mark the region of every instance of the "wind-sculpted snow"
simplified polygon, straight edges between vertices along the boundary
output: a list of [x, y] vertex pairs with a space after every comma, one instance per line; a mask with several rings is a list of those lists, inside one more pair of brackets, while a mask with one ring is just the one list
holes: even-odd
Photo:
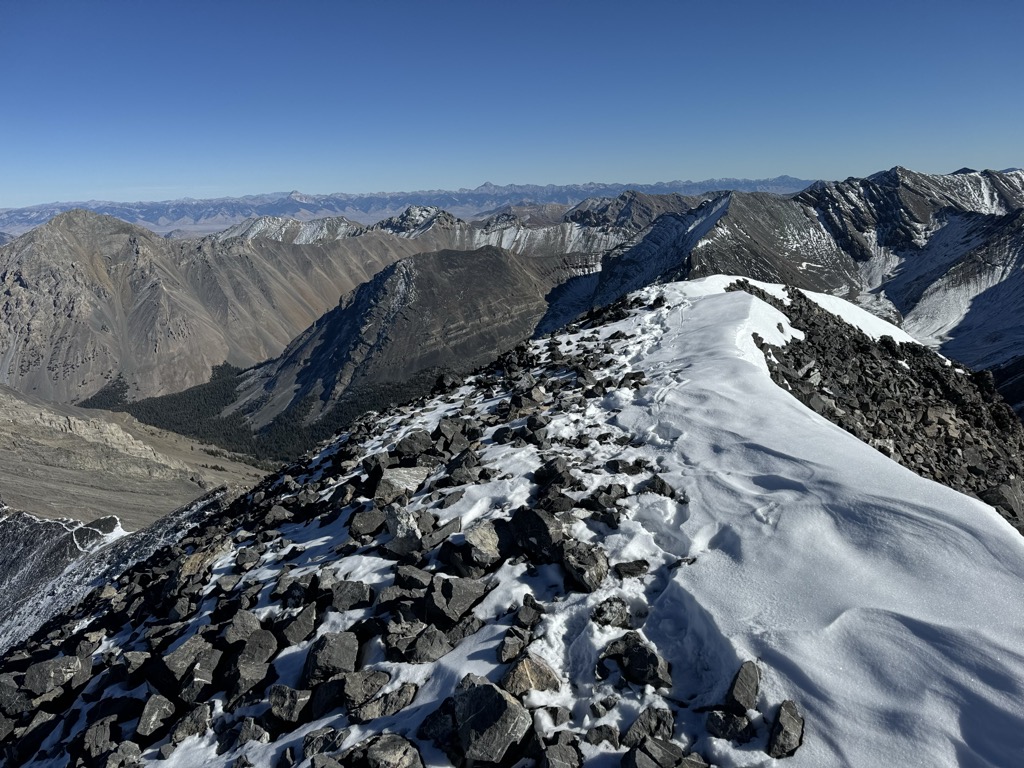
[[808, 765], [958, 764], [963, 765], [1010, 765], [1024, 746], [1023, 716], [1017, 702], [1024, 689], [1024, 655], [1014, 637], [1024, 625], [1019, 597], [1024, 586], [1024, 541], [986, 505], [919, 478], [807, 410], [763, 376], [763, 360], [750, 340], [751, 332], [779, 334], [772, 326], [786, 319], [742, 293], [731, 299], [706, 295], [708, 283], [679, 287], [669, 305], [642, 322], [632, 361], [649, 375], [643, 401], [627, 404], [615, 422], [656, 452], [659, 468], [669, 477], [684, 476], [692, 512], [684, 526], [696, 564], [679, 572], [682, 587], [713, 612], [718, 628], [744, 656], [761, 657], [772, 670], [768, 678], [785, 690], [800, 689], [799, 701], [813, 711], [808, 742], [793, 764]]

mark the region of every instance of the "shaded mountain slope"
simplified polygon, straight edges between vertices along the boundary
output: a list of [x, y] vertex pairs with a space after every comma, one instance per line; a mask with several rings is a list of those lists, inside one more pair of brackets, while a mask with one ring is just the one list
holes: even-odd
[[241, 237], [171, 242], [116, 219], [73, 210], [0, 249], [0, 300], [1, 382], [56, 402], [87, 398], [119, 374], [129, 383], [131, 398], [177, 391], [207, 381], [212, 367], [226, 361], [243, 368], [274, 356], [303, 329], [339, 301], [337, 297], [369, 279], [387, 264], [418, 251], [424, 245], [380, 232], [365, 238], [299, 244]]
[[281, 356], [251, 371], [237, 405], [258, 428], [287, 410], [297, 410], [300, 417], [312, 419], [331, 408], [347, 388], [402, 381], [426, 370], [472, 370], [530, 335], [547, 307], [545, 296], [564, 278], [562, 258], [526, 257], [489, 246], [472, 251], [443, 251], [420, 254], [389, 266], [369, 282], [343, 297], [339, 305], [294, 340]]

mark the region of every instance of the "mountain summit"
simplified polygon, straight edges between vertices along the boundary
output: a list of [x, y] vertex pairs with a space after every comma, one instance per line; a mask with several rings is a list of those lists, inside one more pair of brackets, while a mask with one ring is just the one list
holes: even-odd
[[5, 653], [2, 660], [0, 746], [9, 765], [93, 764], [382, 766], [581, 765], [753, 767], [784, 759], [786, 765], [1012, 765], [1024, 748], [1024, 656], [1017, 641], [1024, 630], [1024, 539], [989, 505], [914, 473], [825, 418], [837, 388], [826, 365], [787, 375], [822, 401], [810, 408], [773, 380], [776, 351], [830, 337], [854, 339], [869, 363], [888, 372], [857, 381], [864, 411], [887, 410], [894, 450], [913, 459], [918, 438], [913, 388], [921, 355], [962, 399], [947, 398], [929, 439], [1020, 441], [1023, 427], [1014, 419], [989, 435], [968, 423], [971, 409], [993, 395], [893, 327], [839, 299], [720, 277], [648, 288], [548, 338], [523, 344], [465, 380], [445, 379], [432, 397], [371, 415], [297, 462], [124, 570], [111, 569], [84, 600]]

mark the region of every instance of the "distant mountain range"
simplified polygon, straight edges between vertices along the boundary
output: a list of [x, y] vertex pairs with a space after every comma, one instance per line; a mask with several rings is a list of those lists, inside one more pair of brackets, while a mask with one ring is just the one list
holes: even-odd
[[554, 203], [570, 207], [588, 198], [616, 196], [629, 189], [648, 194], [672, 194], [697, 195], [712, 191], [735, 190], [792, 194], [805, 188], [813, 182], [784, 175], [774, 178], [757, 180], [725, 178], [700, 181], [674, 181], [650, 184], [591, 183], [575, 185], [497, 185], [486, 183], [474, 189], [358, 194], [311, 195], [295, 191], [230, 198], [131, 203], [99, 201], [51, 203], [22, 208], [0, 209], [0, 233], [21, 234], [68, 210], [80, 208], [115, 217], [158, 233], [179, 236], [218, 232], [249, 218], [267, 216], [283, 217], [303, 221], [331, 216], [342, 216], [363, 224], [371, 224], [400, 214], [411, 206], [436, 206], [464, 219], [481, 218], [504, 206]]
[[[435, 210], [410, 212], [419, 233], [447, 231], [450, 248], [465, 249], [489, 245], [506, 249], [505, 256], [493, 253], [415, 255], [397, 273], [392, 266], [364, 285], [292, 343], [281, 357], [254, 370], [239, 404], [259, 426], [287, 410], [311, 418], [332, 407], [346, 387], [396, 381], [400, 370], [472, 366], [480, 361], [472, 347], [492, 353], [508, 347], [530, 326], [535, 334], [553, 331], [582, 311], [613, 302], [626, 293], [657, 281], [733, 273], [825, 292], [852, 300], [882, 317], [901, 323], [911, 334], [962, 363], [983, 368], [999, 367], [1006, 388], [1021, 377], [1011, 364], [1024, 354], [1024, 336], [1016, 319], [1022, 311], [1021, 265], [1024, 261], [1024, 172], [961, 172], [939, 176], [896, 168], [862, 179], [816, 184], [794, 197], [757, 193], [730, 192], [694, 197], [627, 192], [613, 198], [591, 199], [566, 212], [560, 224], [529, 227], [511, 209], [483, 222], [465, 224]], [[454, 297], [487, 308], [476, 324], [453, 314]], [[263, 221], [260, 237], [293, 237], [295, 230], [278, 222]], [[510, 267], [525, 257], [530, 269], [495, 270], [498, 260]], [[493, 306], [503, 306], [505, 322], [498, 322]], [[442, 264], [467, 265], [462, 272]], [[1018, 407], [1024, 399], [1011, 394]]]

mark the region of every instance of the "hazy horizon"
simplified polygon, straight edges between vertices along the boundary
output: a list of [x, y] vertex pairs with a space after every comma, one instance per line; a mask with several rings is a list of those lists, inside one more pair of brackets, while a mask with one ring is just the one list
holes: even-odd
[[427, 6], [405, 0], [369, 5], [303, 0], [284, 9], [230, 0], [215, 4], [186, 0], [173, 6], [113, 0], [92, 4], [63, 0], [3, 4], [5, 44], [0, 50], [9, 118], [0, 123], [0, 209], [70, 201], [155, 201], [247, 196], [293, 189], [312, 194], [474, 189], [481, 184], [649, 183], [720, 178], [845, 179], [901, 165], [925, 173], [948, 173], [962, 167], [1003, 169], [1022, 165], [1019, 137], [1024, 108], [1016, 97], [1022, 58], [1016, 38], [1024, 7], [1007, 2], [826, 5], [799, 0], [781, 5], [741, 0], [723, 10], [663, 0], [624, 5], [608, 0], [555, 4], [529, 0], [511, 7], [458, 0]]

